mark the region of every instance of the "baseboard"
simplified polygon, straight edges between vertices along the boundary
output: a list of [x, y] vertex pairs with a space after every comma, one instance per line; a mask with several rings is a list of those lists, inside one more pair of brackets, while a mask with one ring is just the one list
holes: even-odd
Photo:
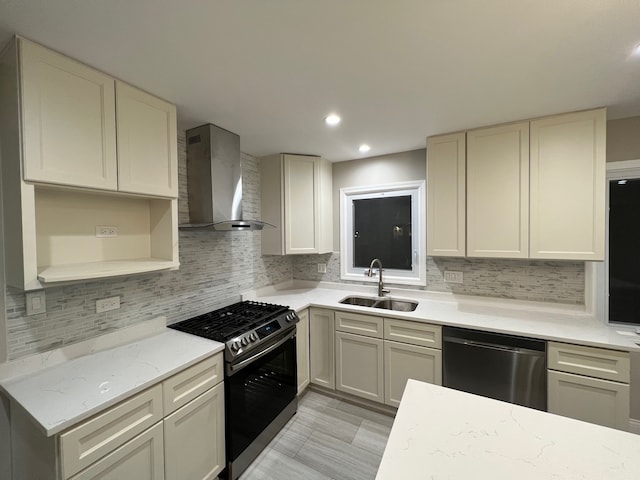
[[634, 419], [629, 419], [629, 432], [634, 433], [640, 435], [640, 420]]

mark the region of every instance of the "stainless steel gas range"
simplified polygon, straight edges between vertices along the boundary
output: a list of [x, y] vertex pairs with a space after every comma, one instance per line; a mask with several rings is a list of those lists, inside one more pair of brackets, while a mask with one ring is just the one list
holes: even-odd
[[223, 475], [232, 480], [236, 480], [269, 442], [296, 412], [297, 404], [296, 325], [298, 318], [294, 311], [284, 306], [248, 301], [244, 301], [169, 326], [174, 329], [225, 343], [225, 403], [227, 468]]

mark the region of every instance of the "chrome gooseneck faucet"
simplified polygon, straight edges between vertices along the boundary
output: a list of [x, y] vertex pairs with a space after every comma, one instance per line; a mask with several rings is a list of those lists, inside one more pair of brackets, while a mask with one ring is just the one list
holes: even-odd
[[384, 289], [383, 284], [382, 273], [383, 269], [381, 261], [377, 258], [374, 258], [371, 263], [367, 274], [368, 278], [373, 276], [373, 268], [375, 263], [377, 262], [379, 270], [378, 271], [378, 297], [382, 297], [385, 293], [389, 293], [389, 289]]

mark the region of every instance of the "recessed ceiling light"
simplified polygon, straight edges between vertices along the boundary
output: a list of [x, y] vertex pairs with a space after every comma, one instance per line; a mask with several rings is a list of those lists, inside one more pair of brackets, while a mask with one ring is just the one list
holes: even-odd
[[334, 126], [340, 123], [341, 119], [337, 114], [332, 113], [325, 117], [325, 121], [327, 125]]
[[633, 55], [636, 56], [640, 57], [640, 44], [639, 44], [634, 48], [633, 53]]
[[363, 144], [359, 146], [359, 150], [361, 153], [365, 153], [369, 151], [371, 147], [370, 146], [366, 144]]

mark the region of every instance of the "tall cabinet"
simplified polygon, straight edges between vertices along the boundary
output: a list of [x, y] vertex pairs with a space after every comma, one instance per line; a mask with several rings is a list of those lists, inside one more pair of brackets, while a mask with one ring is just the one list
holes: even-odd
[[175, 106], [72, 59], [17, 36], [0, 55], [0, 96], [4, 100], [0, 113], [0, 139], [2, 162], [2, 192], [4, 206], [4, 227], [6, 250], [14, 253], [6, 261], [7, 284], [29, 291], [58, 283], [177, 268], [179, 264], [177, 218], [177, 139]]
[[332, 251], [333, 234], [332, 189], [332, 164], [322, 157], [303, 155], [281, 154], [261, 158], [261, 182], [262, 220], [277, 227], [262, 230], [262, 253], [271, 255], [328, 253]]

